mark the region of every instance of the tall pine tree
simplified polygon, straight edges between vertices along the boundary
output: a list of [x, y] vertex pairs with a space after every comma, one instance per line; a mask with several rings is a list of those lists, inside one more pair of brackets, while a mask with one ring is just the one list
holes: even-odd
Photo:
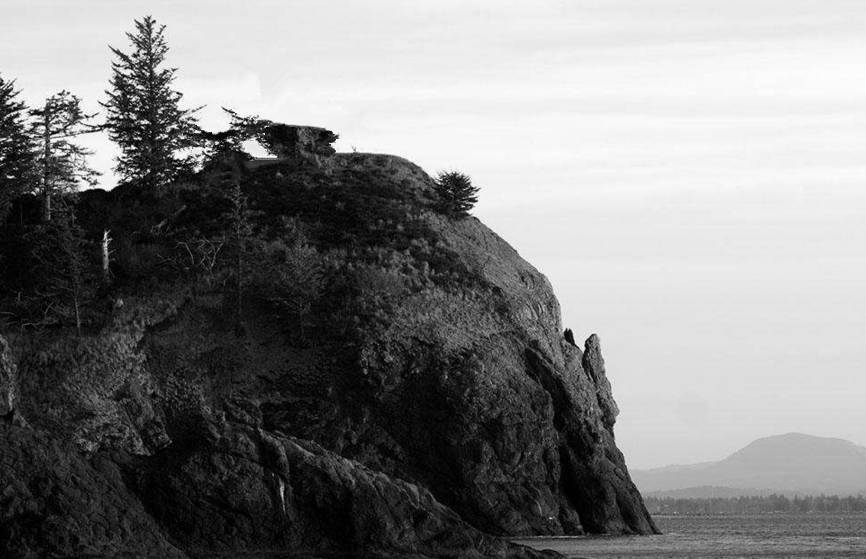
[[34, 157], [34, 146], [28, 133], [26, 121], [26, 105], [17, 98], [19, 92], [15, 90], [14, 81], [6, 81], [0, 75], [0, 225], [5, 223], [13, 200], [32, 188]]
[[50, 221], [52, 213], [52, 197], [76, 191], [81, 182], [94, 186], [99, 173], [88, 166], [86, 158], [93, 152], [74, 142], [76, 137], [97, 130], [89, 121], [96, 115], [85, 114], [81, 108], [81, 99], [64, 90], [48, 98], [42, 107], [29, 111], [32, 117], [31, 132], [39, 148], [37, 154], [37, 167], [39, 174], [40, 192], [43, 198], [43, 221]]
[[181, 156], [181, 152], [196, 145], [197, 120], [195, 114], [199, 109], [180, 109], [182, 94], [171, 88], [177, 69], [164, 66], [168, 49], [164, 33], [166, 26], [157, 24], [150, 15], [135, 21], [136, 33], [126, 33], [133, 50], [128, 54], [114, 47], [110, 47], [116, 58], [112, 65], [111, 89], [106, 92], [108, 99], [103, 105], [107, 110], [106, 126], [110, 136], [122, 149], [115, 170], [124, 180], [137, 182], [145, 187], [159, 187], [168, 184], [182, 172], [192, 167], [193, 158]]

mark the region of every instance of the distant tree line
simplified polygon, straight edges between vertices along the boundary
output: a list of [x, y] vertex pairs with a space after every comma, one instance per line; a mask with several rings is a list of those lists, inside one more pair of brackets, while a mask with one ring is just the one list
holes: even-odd
[[866, 513], [866, 496], [861, 495], [857, 496], [789, 496], [774, 494], [766, 496], [747, 496], [724, 498], [663, 498], [653, 497], [645, 498], [645, 503], [651, 514], [706, 515], [733, 514], [807, 513]]

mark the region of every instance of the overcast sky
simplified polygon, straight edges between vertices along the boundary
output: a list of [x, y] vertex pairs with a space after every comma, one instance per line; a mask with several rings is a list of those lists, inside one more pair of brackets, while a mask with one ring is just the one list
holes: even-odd
[[[97, 109], [109, 76], [109, 44], [123, 48], [134, 18], [150, 14], [167, 26], [171, 64], [179, 68], [177, 85], [191, 106], [205, 104], [203, 124], [221, 127], [220, 105], [282, 121], [326, 126], [341, 135], [338, 149], [402, 154], [431, 172], [450, 167], [468, 172], [483, 190], [476, 214], [551, 279], [562, 306], [565, 325], [582, 337], [598, 332], [621, 413], [615, 432], [631, 468], [718, 459], [758, 437], [793, 431], [866, 441], [866, 72], [866, 7], [861, 0], [643, 0], [326, 2], [247, 0], [243, 1], [1, 0], [0, 73], [14, 79], [33, 103], [65, 87]], [[114, 148], [96, 138], [97, 166], [108, 172]]]

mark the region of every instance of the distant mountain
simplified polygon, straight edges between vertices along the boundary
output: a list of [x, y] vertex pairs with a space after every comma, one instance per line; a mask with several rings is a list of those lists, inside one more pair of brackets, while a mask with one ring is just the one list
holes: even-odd
[[842, 439], [818, 437], [797, 433], [761, 438], [755, 441], [721, 461], [632, 471], [632, 478], [644, 495], [683, 497], [725, 497], [745, 495], [765, 495], [769, 492], [804, 494], [837, 494], [842, 495], [866, 493], [866, 448]]

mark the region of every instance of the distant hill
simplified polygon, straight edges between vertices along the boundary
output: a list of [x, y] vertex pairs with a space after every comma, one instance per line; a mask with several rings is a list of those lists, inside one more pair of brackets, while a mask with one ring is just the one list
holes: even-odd
[[756, 440], [723, 460], [690, 465], [670, 466], [648, 470], [634, 470], [631, 477], [644, 495], [677, 497], [684, 498], [728, 497], [746, 495], [765, 495], [771, 492], [807, 495], [829, 494], [854, 495], [866, 492], [866, 448], [842, 439], [817, 437], [798, 433], [790, 433]]

